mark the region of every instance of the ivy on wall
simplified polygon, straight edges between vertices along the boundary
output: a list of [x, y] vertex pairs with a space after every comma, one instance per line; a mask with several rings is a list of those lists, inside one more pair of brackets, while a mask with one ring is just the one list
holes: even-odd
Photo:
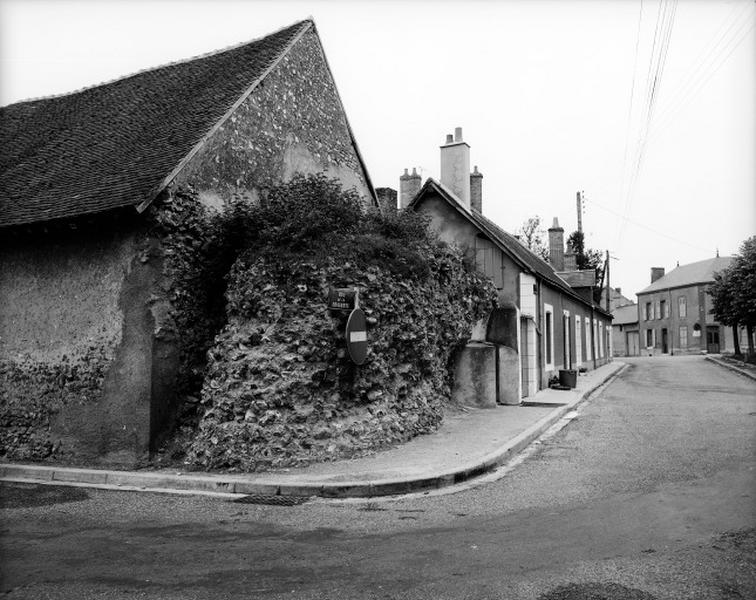
[[[341, 191], [337, 183], [322, 176], [299, 177], [274, 189], [258, 204], [236, 204], [229, 213], [240, 252], [228, 276], [226, 316], [228, 320], [209, 353], [200, 402], [203, 412], [198, 429], [187, 444], [187, 463], [197, 468], [253, 471], [362, 454], [437, 428], [450, 397], [450, 364], [454, 351], [468, 340], [473, 323], [488, 314], [496, 299], [492, 283], [477, 273], [460, 252], [441, 243], [428, 230], [425, 222], [416, 214], [364, 212], [355, 193]], [[330, 314], [326, 305], [329, 286], [360, 288], [360, 303], [368, 318], [369, 349], [366, 364], [357, 368], [346, 356], [344, 334], [345, 314]]]

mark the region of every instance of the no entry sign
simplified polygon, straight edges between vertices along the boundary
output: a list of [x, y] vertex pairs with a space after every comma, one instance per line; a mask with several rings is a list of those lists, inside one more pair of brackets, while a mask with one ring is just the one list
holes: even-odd
[[346, 327], [346, 332], [347, 350], [352, 361], [357, 365], [361, 365], [365, 362], [367, 353], [367, 343], [366, 320], [364, 312], [360, 308], [355, 308], [350, 314]]

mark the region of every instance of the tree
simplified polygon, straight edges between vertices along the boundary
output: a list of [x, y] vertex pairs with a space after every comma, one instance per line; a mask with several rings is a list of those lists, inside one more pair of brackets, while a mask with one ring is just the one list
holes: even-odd
[[548, 260], [549, 254], [548, 248], [544, 241], [545, 230], [541, 226], [541, 218], [537, 215], [526, 220], [520, 228], [516, 231], [516, 235], [523, 244], [535, 254], [544, 260]]
[[714, 282], [707, 290], [712, 298], [713, 307], [711, 311], [717, 320], [724, 325], [731, 326], [733, 330], [734, 346], [736, 356], [741, 354], [738, 331], [739, 326], [737, 314], [734, 305], [734, 298], [735, 292], [733, 288], [733, 278], [728, 275], [728, 268], [723, 271], [714, 274]]
[[600, 303], [602, 290], [604, 282], [604, 254], [598, 250], [585, 248], [584, 234], [580, 231], [575, 231], [567, 238], [567, 245], [576, 255], [576, 265], [579, 270], [594, 270], [596, 274], [596, 285], [593, 291], [594, 302]]
[[752, 360], [755, 354], [753, 334], [756, 323], [756, 235], [742, 242], [740, 249], [740, 254], [736, 256], [730, 266], [715, 275], [715, 282], [708, 288], [713, 300], [713, 307], [712, 312], [718, 320], [724, 324], [733, 326], [744, 325], [747, 331], [748, 347], [748, 355]]

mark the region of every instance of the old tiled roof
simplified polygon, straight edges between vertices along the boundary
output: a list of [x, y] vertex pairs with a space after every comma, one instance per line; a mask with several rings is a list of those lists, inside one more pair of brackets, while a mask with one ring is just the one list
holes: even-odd
[[190, 60], [149, 70], [109, 83], [61, 96], [21, 102], [0, 109], [0, 226], [26, 223], [85, 214], [151, 201], [160, 190], [165, 179], [247, 91], [313, 22], [306, 20], [250, 43]]
[[434, 191], [469, 220], [484, 233], [517, 263], [526, 270], [540, 277], [553, 287], [566, 294], [575, 300], [592, 307], [597, 311], [610, 316], [599, 307], [589, 303], [572, 289], [554, 270], [550, 265], [531, 251], [516, 238], [502, 229], [492, 221], [476, 211], [468, 210], [462, 205], [453, 192], [441, 183], [429, 178], [415, 197], [408, 206], [413, 208], [430, 190]]
[[713, 282], [715, 273], [728, 267], [732, 261], [734, 257], [717, 257], [677, 267], [642, 290], [638, 294], [650, 293], [651, 292], [690, 285]]

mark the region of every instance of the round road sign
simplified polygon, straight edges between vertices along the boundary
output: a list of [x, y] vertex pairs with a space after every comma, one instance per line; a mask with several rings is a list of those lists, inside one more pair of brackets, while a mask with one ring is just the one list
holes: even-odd
[[364, 312], [360, 308], [355, 308], [350, 314], [346, 327], [346, 332], [347, 350], [352, 361], [357, 365], [361, 365], [365, 362], [367, 353], [367, 343], [366, 320]]

